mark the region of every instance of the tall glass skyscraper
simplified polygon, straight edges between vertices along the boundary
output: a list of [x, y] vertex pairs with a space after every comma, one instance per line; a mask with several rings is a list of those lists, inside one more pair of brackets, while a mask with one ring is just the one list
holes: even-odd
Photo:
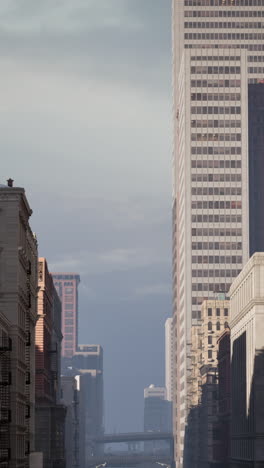
[[249, 257], [249, 164], [248, 85], [264, 82], [264, 0], [173, 0], [173, 60], [174, 106], [173, 211], [173, 266], [175, 353], [174, 431], [177, 468], [183, 467], [185, 426], [188, 413], [187, 379], [189, 364], [188, 360], [191, 326], [199, 321], [201, 305], [204, 299], [216, 298], [219, 294], [228, 292], [230, 285]]

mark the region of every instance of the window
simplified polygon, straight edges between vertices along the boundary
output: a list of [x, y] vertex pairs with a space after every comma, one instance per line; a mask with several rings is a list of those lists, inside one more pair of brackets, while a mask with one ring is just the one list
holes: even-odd
[[211, 331], [212, 329], [212, 322], [208, 322], [208, 330]]
[[208, 350], [208, 358], [211, 359], [212, 357], [212, 350]]
[[228, 316], [228, 308], [224, 308], [224, 316]]
[[208, 344], [212, 344], [212, 341], [213, 337], [212, 336], [208, 336]]
[[229, 326], [228, 322], [225, 322], [224, 326], [225, 328], [229, 328]]
[[64, 306], [65, 310], [73, 310], [73, 304], [65, 304]]
[[217, 322], [216, 327], [217, 330], [219, 331], [221, 327], [220, 324], [220, 322]]
[[65, 325], [73, 325], [73, 319], [65, 319]]
[[220, 316], [220, 308], [217, 308], [216, 311], [216, 315], [219, 316]]
[[208, 308], [208, 317], [211, 316], [212, 316], [212, 308]]
[[65, 293], [68, 294], [72, 294], [73, 292], [73, 288], [71, 287], [66, 287], [65, 289]]

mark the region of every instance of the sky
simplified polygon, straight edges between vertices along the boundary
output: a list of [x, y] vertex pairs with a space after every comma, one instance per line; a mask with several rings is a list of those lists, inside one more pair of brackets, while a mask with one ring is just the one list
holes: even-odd
[[171, 158], [172, 148], [171, 125], [171, 57], [170, 0], [1, 0], [0, 5], [0, 125], [1, 183], [12, 176], [16, 186], [24, 186], [33, 212], [31, 224], [38, 238], [40, 256], [46, 256], [51, 271], [77, 272], [82, 276], [79, 291], [79, 343], [100, 343], [104, 350], [105, 422], [107, 432], [143, 430], [143, 388], [151, 384], [164, 385], [164, 322], [171, 312]]

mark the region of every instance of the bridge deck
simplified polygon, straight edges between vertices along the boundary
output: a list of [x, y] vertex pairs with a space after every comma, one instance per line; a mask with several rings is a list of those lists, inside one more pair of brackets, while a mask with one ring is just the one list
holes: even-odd
[[172, 441], [174, 436], [170, 433], [145, 432], [143, 433], [134, 433], [112, 434], [106, 434], [102, 436], [93, 439], [94, 442], [99, 444], [112, 443], [126, 442], [139, 441], [137, 442], [144, 441], [165, 440]]

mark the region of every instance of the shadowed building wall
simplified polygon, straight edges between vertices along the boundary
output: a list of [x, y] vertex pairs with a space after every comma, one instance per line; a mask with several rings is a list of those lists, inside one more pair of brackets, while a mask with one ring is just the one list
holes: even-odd
[[236, 468], [244, 466], [248, 468], [258, 468], [264, 466], [264, 416], [263, 407], [264, 385], [264, 368], [263, 364], [264, 346], [264, 253], [255, 253], [250, 259], [232, 285], [230, 292], [231, 320], [231, 424], [231, 467]]

